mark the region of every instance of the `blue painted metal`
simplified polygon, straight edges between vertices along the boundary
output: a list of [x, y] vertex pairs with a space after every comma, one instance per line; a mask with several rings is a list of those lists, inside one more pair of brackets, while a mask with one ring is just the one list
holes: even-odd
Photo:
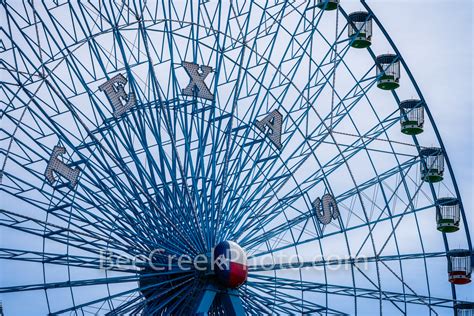
[[[0, 49], [2, 120], [1, 181], [0, 192], [7, 202], [0, 212], [0, 227], [35, 241], [40, 249], [26, 249], [4, 246], [0, 250], [0, 259], [28, 262], [42, 270], [43, 283], [32, 282], [22, 285], [1, 285], [0, 292], [17, 292], [41, 289], [49, 313], [107, 313], [117, 315], [130, 313], [203, 314], [224, 312], [228, 314], [359, 314], [366, 308], [363, 298], [376, 303], [381, 313], [395, 310], [407, 314], [412, 304], [421, 305], [431, 315], [457, 304], [455, 286], [449, 298], [432, 297], [428, 270], [449, 251], [448, 236], [443, 235], [444, 245], [435, 246], [423, 238], [426, 227], [422, 215], [434, 211], [440, 188], [430, 184], [426, 193], [417, 174], [422, 146], [414, 136], [411, 143], [394, 141], [394, 133], [399, 134], [399, 98], [396, 92], [383, 103], [372, 94], [378, 79], [375, 73], [375, 51], [367, 49], [368, 64], [354, 64], [351, 39], [347, 38], [347, 17], [343, 1], [336, 11], [321, 10], [312, 2], [270, 1], [260, 2], [158, 1], [152, 3], [140, 0], [131, 2], [71, 3], [28, 3], [23, 6], [0, 1], [4, 24]], [[289, 279], [286, 274], [291, 267], [288, 262], [276, 263], [269, 272], [262, 273], [265, 264], [250, 265], [251, 279], [236, 291], [213, 287], [213, 273], [179, 269], [179, 255], [207, 255], [218, 242], [229, 239], [239, 241], [253, 260], [294, 254], [299, 265]], [[471, 251], [469, 228], [451, 164], [427, 104], [404, 59], [365, 0], [361, 2], [400, 61], [409, 80], [401, 79], [401, 85], [411, 84], [423, 105], [434, 134], [445, 155], [449, 180], [444, 185], [460, 203], [464, 229], [457, 233]], [[127, 79], [126, 91], [136, 96], [136, 106], [121, 108], [118, 116], [99, 86], [120, 73]], [[55, 145], [66, 149], [60, 161], [80, 171], [76, 187], [59, 178], [52, 186], [43, 175]], [[214, 71], [206, 76], [207, 98], [200, 98], [198, 94], [182, 93], [190, 79], [182, 65], [184, 61], [211, 67]], [[281, 148], [277, 148], [253, 123], [275, 110], [282, 114]], [[314, 217], [311, 202], [327, 193], [335, 197], [341, 216], [324, 225]], [[419, 253], [406, 253], [399, 228], [414, 230]], [[422, 293], [413, 291], [413, 282], [404, 275], [418, 261], [425, 274], [415, 281], [425, 284]], [[341, 263], [349, 269], [350, 280], [345, 285], [335, 284], [331, 267]], [[57, 309], [55, 287], [69, 290], [70, 304]], [[356, 259], [364, 255], [375, 272], [369, 274], [358, 266]], [[331, 240], [337, 240], [337, 251], [348, 255], [342, 260], [332, 260]], [[88, 286], [97, 296], [89, 301], [81, 298], [81, 286]], [[51, 282], [49, 276], [54, 266], [63, 268], [60, 281]], [[387, 280], [397, 280], [400, 292], [387, 291]], [[318, 282], [310, 280], [304, 268], [316, 269]], [[309, 249], [325, 259], [303, 260]], [[350, 298], [350, 304], [335, 304], [342, 295]], [[152, 264], [165, 270], [150, 272]], [[378, 240], [380, 230], [387, 231], [382, 240]], [[146, 256], [160, 248], [151, 259]], [[106, 254], [107, 270], [102, 269]]]
[[245, 315], [245, 310], [242, 303], [239, 292], [237, 290], [231, 289], [233, 290], [227, 290], [225, 294], [222, 297], [223, 303], [225, 307], [226, 314], [234, 316]]
[[208, 284], [203, 290], [203, 291], [200, 297], [197, 301], [195, 312], [195, 315], [203, 316], [208, 314], [210, 310], [212, 304], [218, 292], [218, 291], [217, 287], [211, 284]]
[[226, 315], [231, 315], [236, 316], [241, 315], [245, 315], [245, 311], [238, 291], [233, 289], [223, 290], [225, 289], [220, 289], [212, 283], [208, 283], [204, 288], [196, 303], [197, 303], [193, 314], [201, 316], [206, 315], [212, 314], [212, 310], [211, 307], [218, 296], [223, 305], [224, 309]]

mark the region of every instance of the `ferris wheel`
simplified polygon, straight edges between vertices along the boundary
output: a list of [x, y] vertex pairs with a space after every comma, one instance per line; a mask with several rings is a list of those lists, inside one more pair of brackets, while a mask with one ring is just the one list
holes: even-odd
[[30, 314], [113, 315], [295, 315], [444, 314], [473, 315], [472, 298], [457, 295], [471, 280], [472, 247], [465, 212], [450, 162], [427, 103], [397, 47], [366, 2], [348, 3], [337, 0], [299, 1], [62, 1], [1, 1], [1, 168], [0, 175], [2, 243], [0, 248], [1, 298], [5, 312]]

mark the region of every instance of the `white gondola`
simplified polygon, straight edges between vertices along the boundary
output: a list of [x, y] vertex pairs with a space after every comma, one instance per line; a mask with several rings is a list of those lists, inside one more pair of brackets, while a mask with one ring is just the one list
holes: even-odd
[[379, 55], [376, 59], [377, 76], [378, 80], [377, 86], [381, 89], [386, 90], [394, 90], [400, 86], [400, 61], [397, 55], [391, 54], [382, 54], [384, 55]]
[[371, 45], [372, 33], [372, 19], [368, 12], [361, 11], [357, 11], [359, 12], [354, 12], [348, 15], [348, 35], [351, 41], [351, 46], [355, 48], [366, 48]]
[[444, 170], [444, 156], [443, 151], [439, 148], [425, 148], [420, 151], [420, 157], [422, 158], [421, 165], [421, 171], [422, 179], [427, 182], [431, 183], [435, 183], [443, 180]]
[[471, 263], [471, 257], [472, 253], [468, 250], [462, 249], [456, 249], [448, 252], [448, 272], [449, 282], [458, 285], [462, 285], [467, 284], [471, 282], [471, 274], [472, 270]]
[[423, 132], [424, 120], [424, 110], [422, 101], [413, 99], [403, 101], [399, 104], [400, 110], [400, 116], [401, 132], [408, 135], [417, 135]]
[[459, 230], [460, 218], [460, 204], [458, 198], [441, 198], [437, 200], [436, 212], [437, 228], [440, 232], [449, 233], [455, 232]]
[[329, 11], [337, 9], [340, 1], [338, 0], [317, 0], [317, 7], [323, 10]]
[[455, 304], [454, 309], [455, 307], [455, 316], [474, 316], [474, 303], [457, 303], [459, 304]]

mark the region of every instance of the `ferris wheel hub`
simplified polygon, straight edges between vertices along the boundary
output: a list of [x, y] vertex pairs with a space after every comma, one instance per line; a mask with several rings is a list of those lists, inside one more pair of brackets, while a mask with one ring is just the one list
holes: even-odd
[[246, 252], [236, 243], [232, 241], [221, 241], [214, 249], [214, 269], [218, 282], [223, 286], [230, 288], [237, 288], [246, 282], [248, 273]]

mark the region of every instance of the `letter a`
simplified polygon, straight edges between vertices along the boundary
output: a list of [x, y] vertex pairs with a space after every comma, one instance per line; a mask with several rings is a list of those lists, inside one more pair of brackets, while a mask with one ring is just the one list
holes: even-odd
[[263, 133], [266, 133], [266, 135], [279, 150], [282, 146], [281, 142], [282, 122], [283, 118], [282, 114], [280, 114], [278, 110], [275, 110], [270, 113], [263, 119], [260, 121], [257, 120], [255, 124]]

